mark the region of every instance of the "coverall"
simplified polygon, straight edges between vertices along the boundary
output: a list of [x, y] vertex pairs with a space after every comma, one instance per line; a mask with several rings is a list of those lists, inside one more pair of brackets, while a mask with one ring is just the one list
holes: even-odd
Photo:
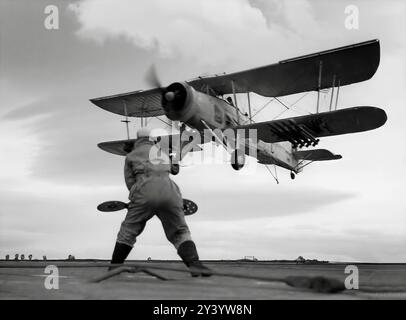
[[125, 180], [128, 188], [130, 192], [129, 197], [130, 202], [127, 215], [122, 223], [117, 238], [117, 242], [125, 244], [132, 247], [136, 241], [137, 236], [143, 231], [147, 221], [155, 215], [159, 218], [163, 226], [167, 239], [178, 249], [181, 243], [192, 239], [184, 216], [182, 195], [177, 185], [168, 177], [171, 170], [171, 162], [169, 156], [160, 150], [158, 145], [145, 137], [137, 140], [134, 145], [133, 150], [126, 157], [124, 170]]
[[155, 215], [161, 220], [167, 239], [174, 245], [186, 266], [190, 268], [192, 276], [211, 276], [211, 271], [200, 262], [196, 247], [191, 238], [190, 232], [185, 220], [183, 209], [183, 201], [181, 193], [178, 187], [169, 177], [170, 172], [177, 173], [176, 166], [171, 164], [171, 159], [159, 148], [159, 144], [150, 141], [148, 137], [137, 138], [131, 151], [126, 156], [124, 172], [127, 186], [130, 192], [129, 197], [130, 202], [127, 215], [122, 223], [118, 235], [111, 262], [113, 264], [120, 264], [124, 262], [136, 241], [137, 236], [142, 233], [147, 221]]

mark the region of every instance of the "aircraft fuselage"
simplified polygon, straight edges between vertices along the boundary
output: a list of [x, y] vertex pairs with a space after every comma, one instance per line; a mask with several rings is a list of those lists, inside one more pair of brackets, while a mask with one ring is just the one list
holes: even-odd
[[[202, 133], [208, 128], [206, 126], [213, 130], [219, 129], [224, 130], [243, 124], [249, 124], [249, 118], [238, 110], [235, 106], [216, 96], [204, 93], [196, 90], [186, 84], [182, 84], [187, 88], [188, 95], [185, 102], [186, 105], [184, 114], [180, 118], [176, 119], [182, 121], [190, 127], [197, 130]], [[240, 148], [243, 149], [245, 154], [250, 155], [250, 148], [254, 147], [257, 149], [255, 153], [260, 164], [274, 164], [292, 171], [296, 172], [298, 161], [294, 156], [292, 150], [292, 146], [290, 142], [268, 143], [258, 139], [255, 144], [251, 141], [247, 139], [241, 142]]]

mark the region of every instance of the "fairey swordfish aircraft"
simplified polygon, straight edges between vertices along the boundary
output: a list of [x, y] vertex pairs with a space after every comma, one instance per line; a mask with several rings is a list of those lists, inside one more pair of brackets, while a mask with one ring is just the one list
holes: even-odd
[[[253, 69], [233, 73], [197, 78], [189, 81], [175, 82], [163, 88], [153, 68], [149, 74], [148, 80], [155, 88], [91, 99], [92, 103], [106, 110], [126, 117], [128, 135], [128, 117], [138, 117], [143, 118], [164, 116], [181, 124], [179, 133], [159, 137], [169, 149], [168, 153], [178, 152], [182, 158], [186, 152], [202, 150], [194, 140], [184, 141], [180, 144], [180, 150], [174, 150], [170, 142], [180, 135], [189, 130], [202, 137], [209, 131], [212, 140], [231, 150], [231, 166], [238, 171], [245, 165], [245, 157], [254, 149], [258, 163], [266, 165], [272, 164], [290, 170], [292, 180], [307, 164], [315, 161], [336, 160], [342, 157], [324, 149], [306, 149], [315, 146], [319, 143], [319, 138], [365, 131], [374, 129], [383, 125], [388, 120], [384, 110], [371, 106], [360, 106], [337, 109], [337, 104], [333, 107], [333, 95], [336, 88], [336, 102], [340, 87], [370, 79], [376, 72], [380, 59], [380, 48], [379, 39], [364, 42], [281, 61], [277, 63]], [[250, 100], [250, 91], [265, 97], [278, 97], [309, 91], [317, 91], [317, 112], [312, 114], [255, 123], [252, 118]], [[125, 146], [131, 139], [105, 142], [98, 145], [102, 150], [119, 155], [126, 155]], [[330, 110], [326, 112], [319, 112], [320, 90], [331, 88]], [[239, 138], [237, 133], [234, 139], [222, 135], [226, 130], [234, 132], [247, 132], [255, 129], [256, 140]], [[244, 114], [238, 109], [236, 94], [247, 94], [249, 114]], [[198, 143], [202, 144], [209, 141], [199, 139]], [[228, 100], [223, 99], [228, 94]]]

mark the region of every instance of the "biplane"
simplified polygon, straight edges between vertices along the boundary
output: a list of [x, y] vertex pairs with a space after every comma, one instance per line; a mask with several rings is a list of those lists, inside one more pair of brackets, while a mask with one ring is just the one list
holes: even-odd
[[[170, 142], [177, 136], [188, 130], [202, 136], [209, 131], [211, 140], [228, 148], [233, 145], [230, 155], [232, 168], [239, 171], [245, 164], [245, 156], [255, 147], [257, 162], [266, 165], [274, 165], [290, 170], [292, 180], [307, 164], [317, 161], [337, 160], [343, 157], [325, 149], [315, 149], [321, 138], [370, 130], [380, 127], [387, 121], [385, 110], [372, 106], [359, 106], [337, 109], [338, 94], [341, 87], [370, 79], [376, 72], [380, 59], [380, 40], [372, 40], [281, 61], [277, 63], [253, 69], [228, 74], [200, 77], [189, 81], [175, 82], [165, 87], [161, 84], [153, 68], [147, 76], [154, 88], [92, 99], [90, 101], [97, 106], [112, 113], [125, 116], [128, 135], [128, 117], [148, 118], [166, 116], [169, 120], [180, 122], [179, 133], [158, 137]], [[273, 98], [311, 91], [317, 91], [317, 112], [306, 115], [261, 122], [254, 122], [251, 110], [250, 93]], [[135, 141], [128, 136], [126, 140], [103, 142], [97, 145], [103, 150], [118, 155], [126, 155], [125, 146], [128, 141]], [[236, 132], [256, 130], [256, 141], [249, 139], [238, 139], [238, 133], [233, 144], [221, 134], [226, 130], [231, 130]], [[319, 112], [320, 91], [326, 89], [331, 89], [331, 98], [329, 112]], [[244, 113], [239, 109], [237, 96], [246, 95], [248, 102], [248, 113]], [[195, 151], [202, 150], [197, 146], [193, 148], [185, 148], [190, 141], [180, 143], [181, 151], [176, 150], [182, 157], [186, 154], [182, 150]], [[336, 106], [333, 106], [334, 89], [336, 92]], [[169, 143], [169, 152], [175, 152]], [[201, 143], [209, 142], [203, 139]]]

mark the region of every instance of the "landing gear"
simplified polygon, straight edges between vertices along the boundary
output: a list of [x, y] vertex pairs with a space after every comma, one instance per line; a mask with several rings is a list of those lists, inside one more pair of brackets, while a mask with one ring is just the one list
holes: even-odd
[[231, 165], [233, 169], [238, 171], [238, 170], [242, 169], [245, 163], [245, 153], [241, 150], [238, 149], [234, 151], [233, 152], [231, 156]]
[[290, 173], [290, 176], [293, 181], [295, 178], [295, 174], [292, 170]]

